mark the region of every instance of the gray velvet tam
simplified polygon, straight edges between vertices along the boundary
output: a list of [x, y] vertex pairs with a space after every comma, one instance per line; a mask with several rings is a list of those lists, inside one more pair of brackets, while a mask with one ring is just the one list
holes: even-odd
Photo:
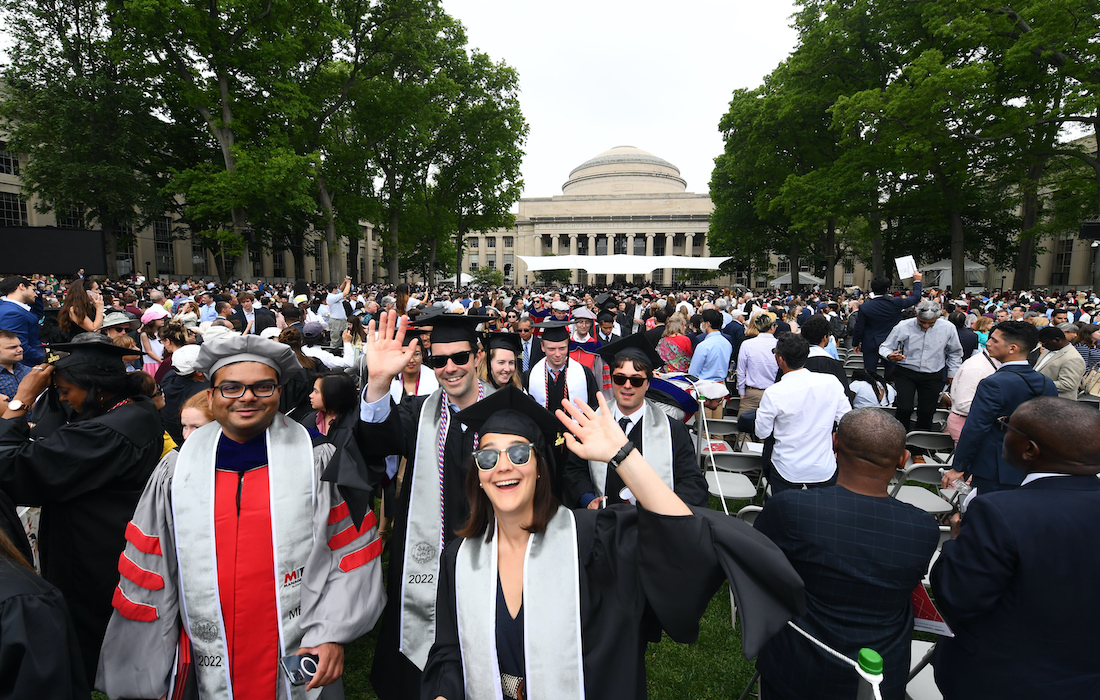
[[194, 369], [203, 373], [206, 377], [211, 378], [217, 370], [228, 365], [240, 362], [257, 362], [267, 365], [275, 370], [279, 379], [283, 380], [291, 372], [302, 368], [291, 348], [287, 345], [276, 341], [252, 335], [223, 335], [206, 341], [201, 345], [198, 357], [194, 364]]

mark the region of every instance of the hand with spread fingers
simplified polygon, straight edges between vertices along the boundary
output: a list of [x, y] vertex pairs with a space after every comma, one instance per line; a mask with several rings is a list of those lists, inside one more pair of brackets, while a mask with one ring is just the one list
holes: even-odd
[[414, 340], [407, 345], [403, 345], [408, 320], [404, 317], [400, 317], [396, 311], [381, 312], [378, 322], [372, 320], [369, 324], [366, 341], [363, 347], [364, 361], [369, 372], [369, 381], [365, 400], [369, 403], [373, 403], [388, 393], [392, 379], [397, 376], [411, 360], [419, 345], [419, 340]]
[[602, 394], [597, 392], [598, 406], [601, 412], [597, 414], [592, 408], [578, 398], [573, 403], [563, 400], [562, 404], [564, 409], [556, 412], [559, 419], [568, 431], [565, 435], [566, 447], [583, 459], [608, 462], [627, 441], [627, 437], [613, 417]]

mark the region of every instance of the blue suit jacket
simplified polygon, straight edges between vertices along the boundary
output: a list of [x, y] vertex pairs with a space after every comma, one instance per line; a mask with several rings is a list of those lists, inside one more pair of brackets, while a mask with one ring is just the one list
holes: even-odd
[[1010, 365], [1002, 367], [979, 383], [954, 454], [953, 468], [991, 481], [1009, 485], [1020, 485], [1025, 475], [1011, 466], [1002, 458], [1003, 435], [994, 423], [998, 417], [1011, 415], [1020, 404], [1038, 396], [1057, 396], [1057, 388], [1049, 378], [1024, 365]]
[[1095, 594], [1100, 574], [1100, 480], [1092, 476], [1045, 477], [1018, 489], [978, 496], [967, 510], [959, 538], [945, 543], [930, 576], [937, 605], [956, 636], [940, 639], [934, 660], [936, 681], [946, 700], [982, 698], [1012, 699], [1037, 698], [1082, 699], [1100, 697], [1100, 597]]
[[30, 311], [25, 310], [16, 303], [0, 299], [0, 329], [15, 333], [19, 338], [24, 351], [24, 356], [21, 364], [31, 366], [43, 362], [45, 358], [44, 350], [39, 338], [39, 324], [44, 314], [42, 298], [39, 294], [34, 303], [30, 305]]
[[868, 300], [860, 306], [853, 334], [853, 344], [862, 348], [862, 353], [877, 356], [878, 348], [901, 319], [902, 310], [918, 303], [921, 298], [922, 283], [915, 280], [911, 294], [907, 297], [895, 297], [883, 296]]

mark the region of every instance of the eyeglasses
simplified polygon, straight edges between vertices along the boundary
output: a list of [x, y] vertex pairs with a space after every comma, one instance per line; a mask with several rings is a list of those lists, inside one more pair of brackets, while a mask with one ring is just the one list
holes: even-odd
[[1009, 416], [1000, 416], [995, 421], [997, 426], [1001, 432], [1011, 431], [1019, 434], [1029, 441], [1033, 439], [1025, 432], [1011, 425]]
[[469, 362], [472, 352], [468, 350], [448, 355], [433, 355], [424, 360], [428, 366], [435, 369], [443, 369], [450, 360], [457, 366], [465, 365]]
[[[532, 443], [517, 443], [506, 448], [502, 451], [507, 454], [509, 460], [513, 466], [523, 466], [530, 461], [534, 446]], [[473, 455], [474, 461], [480, 470], [487, 471], [493, 469], [497, 464], [502, 450], [487, 448], [474, 451]]]
[[629, 381], [632, 387], [639, 388], [649, 379], [646, 377], [639, 377], [635, 376], [629, 377], [625, 375], [615, 374], [611, 376], [613, 381], [616, 385], [623, 386]]
[[228, 382], [221, 384], [216, 387], [221, 394], [223, 398], [232, 399], [242, 398], [247, 390], [251, 390], [253, 394], [256, 398], [265, 398], [273, 396], [278, 386], [276, 382], [268, 381], [248, 385], [235, 382]]

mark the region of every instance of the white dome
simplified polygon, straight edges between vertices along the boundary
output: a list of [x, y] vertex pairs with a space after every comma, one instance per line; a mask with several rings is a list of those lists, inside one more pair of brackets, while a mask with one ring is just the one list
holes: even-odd
[[686, 181], [681, 178], [679, 169], [667, 161], [633, 146], [617, 146], [590, 159], [573, 170], [562, 189], [564, 195], [589, 195], [627, 193], [678, 193], [686, 191]]

